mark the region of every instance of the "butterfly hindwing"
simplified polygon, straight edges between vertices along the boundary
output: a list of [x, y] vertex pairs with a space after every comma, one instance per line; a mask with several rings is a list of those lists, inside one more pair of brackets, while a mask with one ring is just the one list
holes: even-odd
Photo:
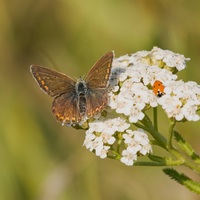
[[63, 123], [72, 124], [76, 124], [81, 121], [81, 119], [80, 114], [78, 109], [77, 98], [76, 93], [65, 93], [55, 98], [52, 104], [52, 112], [58, 121], [62, 122]]
[[99, 88], [101, 89], [92, 90], [92, 89], [88, 91], [87, 95], [86, 99], [87, 97], [87, 115], [88, 117], [92, 117], [100, 112], [105, 109], [106, 106], [108, 102], [107, 90], [105, 89], [103, 89]]

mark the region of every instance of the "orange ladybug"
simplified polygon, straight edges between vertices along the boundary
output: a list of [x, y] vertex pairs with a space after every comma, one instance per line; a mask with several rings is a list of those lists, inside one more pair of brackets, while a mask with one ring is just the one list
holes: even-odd
[[154, 94], [158, 97], [162, 97], [165, 93], [164, 92], [164, 88], [165, 88], [162, 82], [158, 80], [156, 80], [153, 85], [153, 90]]

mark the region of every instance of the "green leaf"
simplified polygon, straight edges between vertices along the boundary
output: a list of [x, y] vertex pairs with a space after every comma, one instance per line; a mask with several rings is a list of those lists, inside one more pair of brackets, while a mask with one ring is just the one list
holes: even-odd
[[184, 174], [183, 173], [179, 173], [174, 169], [170, 168], [166, 168], [162, 170], [164, 171], [163, 172], [171, 178], [176, 181], [180, 184], [185, 186], [186, 187], [191, 191], [196, 192], [194, 193], [200, 194], [200, 183], [199, 183], [195, 181], [194, 181]]
[[196, 154], [194, 150], [188, 142], [186, 142], [184, 138], [176, 131], [174, 131], [174, 135], [175, 139], [183, 151], [192, 158], [192, 161], [193, 159], [196, 163], [200, 164], [200, 156]]
[[148, 157], [153, 161], [159, 162], [165, 164], [166, 165], [165, 159], [159, 156], [153, 155], [154, 154], [149, 154]]

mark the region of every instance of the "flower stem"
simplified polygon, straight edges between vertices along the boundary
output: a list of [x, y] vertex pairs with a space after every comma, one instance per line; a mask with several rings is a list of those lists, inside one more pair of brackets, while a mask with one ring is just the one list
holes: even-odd
[[[151, 121], [147, 115], [145, 115], [144, 119], [142, 120], [142, 124], [145, 126], [140, 125], [141, 127], [142, 128], [150, 133], [154, 138], [160, 145], [161, 146], [165, 149], [167, 150], [167, 141], [165, 137], [157, 131], [155, 129]], [[138, 124], [135, 125], [138, 126]]]
[[153, 122], [155, 130], [158, 131], [158, 126], [157, 113], [157, 107], [153, 108]]
[[146, 162], [136, 161], [135, 163], [134, 161], [134, 166], [166, 166], [166, 164], [165, 163], [157, 162]]
[[172, 149], [173, 148], [172, 141], [174, 132], [174, 128], [176, 124], [176, 123], [174, 118], [170, 120], [169, 134], [168, 141], [167, 145], [169, 149]]

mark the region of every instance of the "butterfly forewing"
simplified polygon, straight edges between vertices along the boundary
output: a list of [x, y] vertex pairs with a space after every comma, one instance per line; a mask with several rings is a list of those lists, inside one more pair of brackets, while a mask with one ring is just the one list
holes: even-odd
[[87, 115], [88, 117], [92, 117], [103, 110], [107, 104], [108, 100], [108, 92], [107, 88], [110, 75], [111, 71], [112, 63], [114, 55], [114, 51], [113, 53], [112, 51], [107, 53], [98, 60], [91, 69], [86, 77], [87, 89]]
[[88, 87], [97, 88], [103, 88], [107, 87], [109, 78], [110, 77], [112, 61], [113, 61], [114, 53], [113, 51], [107, 53], [98, 60], [93, 66], [88, 73], [85, 79], [85, 80], [88, 85]]
[[53, 97], [57, 96], [65, 92], [69, 92], [72, 90], [74, 90], [75, 80], [74, 80], [68, 76], [62, 73], [60, 73], [50, 69], [36, 65], [31, 65], [31, 72], [33, 76], [39, 85], [41, 89], [49, 95]]

